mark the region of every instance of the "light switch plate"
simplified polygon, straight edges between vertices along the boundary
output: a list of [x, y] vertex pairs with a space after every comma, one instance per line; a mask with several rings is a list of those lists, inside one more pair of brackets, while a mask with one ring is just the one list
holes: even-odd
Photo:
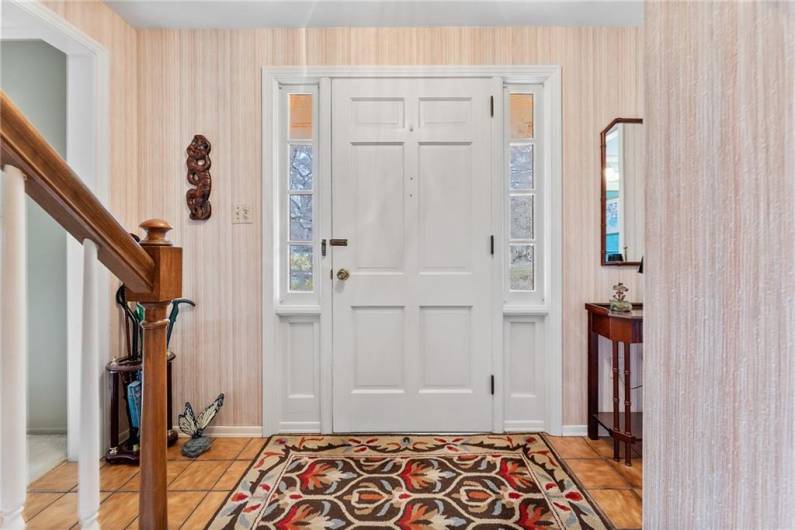
[[247, 205], [242, 204], [238, 204], [233, 207], [233, 224], [252, 224], [251, 213], [251, 207]]

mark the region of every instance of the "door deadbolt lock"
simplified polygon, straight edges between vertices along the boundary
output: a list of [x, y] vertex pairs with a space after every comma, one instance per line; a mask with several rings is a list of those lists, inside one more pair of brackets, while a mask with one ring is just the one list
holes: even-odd
[[338, 270], [337, 274], [337, 278], [342, 281], [346, 280], [350, 277], [350, 273], [346, 269], [342, 268]]

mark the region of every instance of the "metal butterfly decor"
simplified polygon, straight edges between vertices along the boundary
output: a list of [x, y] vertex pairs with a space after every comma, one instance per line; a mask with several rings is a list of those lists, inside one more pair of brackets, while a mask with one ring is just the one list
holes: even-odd
[[178, 424], [181, 431], [192, 438], [184, 444], [181, 451], [184, 456], [194, 458], [207, 451], [211, 445], [211, 439], [203, 435], [204, 431], [215, 417], [222, 406], [224, 401], [224, 395], [222, 392], [209, 406], [196, 416], [190, 403], [186, 401], [184, 413], [178, 415]]

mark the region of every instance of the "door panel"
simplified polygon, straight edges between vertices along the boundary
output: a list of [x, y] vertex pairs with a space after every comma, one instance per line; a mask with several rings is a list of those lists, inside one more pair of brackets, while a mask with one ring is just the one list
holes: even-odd
[[440, 391], [469, 393], [473, 378], [472, 369], [473, 365], [471, 343], [471, 307], [420, 307], [420, 357], [422, 365], [422, 381], [420, 392], [436, 392]]
[[359, 128], [368, 127], [372, 127], [383, 130], [387, 128], [400, 129], [404, 128], [405, 110], [405, 101], [401, 98], [356, 97], [351, 99], [351, 107], [353, 111], [353, 121], [352, 125]]
[[348, 280], [333, 279], [334, 430], [338, 432], [363, 431], [482, 431], [491, 429], [492, 399], [489, 389], [491, 370], [491, 320], [490, 315], [491, 258], [488, 249], [491, 221], [490, 151], [491, 129], [488, 100], [492, 81], [485, 79], [337, 79], [332, 82], [332, 206], [333, 238], [348, 238], [348, 246], [331, 247], [335, 274], [341, 267], [351, 272]]
[[420, 240], [420, 272], [443, 271], [470, 271], [471, 247], [472, 195], [471, 154], [472, 146], [459, 144], [420, 144], [418, 162], [419, 170], [419, 188], [418, 193]]
[[342, 198], [341, 202], [347, 204], [354, 203], [353, 232], [349, 233], [348, 238], [355, 242], [356, 262], [358, 270], [402, 270], [405, 262], [404, 257], [405, 224], [404, 219], [404, 150], [401, 144], [376, 144], [369, 143], [351, 145], [351, 153], [355, 183], [353, 201]]
[[404, 371], [402, 363], [404, 356], [404, 309], [395, 307], [352, 307], [353, 323], [355, 375], [353, 391], [358, 392], [370, 389], [390, 389], [402, 392], [404, 385]]

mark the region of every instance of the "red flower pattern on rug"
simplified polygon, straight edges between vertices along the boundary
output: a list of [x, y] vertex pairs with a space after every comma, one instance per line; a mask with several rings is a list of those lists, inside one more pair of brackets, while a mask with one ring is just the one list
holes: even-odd
[[585, 495], [561, 466], [545, 441], [538, 435], [423, 436], [278, 436], [271, 438], [251, 468], [208, 526], [212, 529], [336, 530], [342, 528], [365, 528], [382, 527], [406, 530], [481, 529], [606, 529], [605, 524]]

